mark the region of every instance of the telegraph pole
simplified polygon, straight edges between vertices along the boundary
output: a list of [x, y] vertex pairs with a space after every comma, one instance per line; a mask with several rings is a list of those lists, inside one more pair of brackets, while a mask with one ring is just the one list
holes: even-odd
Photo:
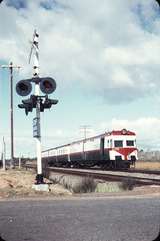
[[87, 136], [87, 132], [89, 131], [90, 126], [88, 125], [83, 125], [80, 127], [80, 131], [81, 129], [84, 133], [83, 147], [83, 155], [84, 161], [86, 158], [86, 156], [84, 148]]
[[87, 136], [87, 132], [89, 132], [90, 126], [88, 125], [82, 125], [80, 128], [80, 130], [82, 130], [84, 134], [84, 138], [86, 141]]
[[13, 112], [13, 69], [19, 69], [22, 67], [18, 66], [12, 64], [14, 63], [10, 62], [9, 65], [1, 65], [1, 68], [5, 68], [9, 69], [10, 77], [10, 120], [11, 136], [11, 154], [10, 167], [11, 169], [14, 168], [14, 129]]
[[6, 170], [6, 146], [4, 136], [3, 138], [3, 149], [2, 147], [3, 151], [3, 170]]

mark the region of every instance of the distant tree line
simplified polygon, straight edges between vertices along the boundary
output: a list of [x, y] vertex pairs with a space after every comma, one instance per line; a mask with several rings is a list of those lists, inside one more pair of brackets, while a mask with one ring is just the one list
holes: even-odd
[[138, 153], [138, 160], [141, 161], [148, 161], [155, 162], [160, 161], [160, 151], [146, 151], [140, 150]]

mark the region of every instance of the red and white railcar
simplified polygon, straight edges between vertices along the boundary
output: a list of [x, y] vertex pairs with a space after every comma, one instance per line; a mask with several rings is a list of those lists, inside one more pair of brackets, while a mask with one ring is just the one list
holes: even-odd
[[110, 169], [123, 168], [130, 168], [131, 165], [134, 165], [137, 158], [136, 135], [134, 132], [129, 131], [125, 129], [120, 130], [114, 130], [110, 132], [106, 132], [100, 135], [73, 142], [66, 145], [60, 146], [46, 150], [42, 152], [43, 161], [49, 162], [49, 165], [56, 166], [63, 166], [84, 167], [99, 166]]

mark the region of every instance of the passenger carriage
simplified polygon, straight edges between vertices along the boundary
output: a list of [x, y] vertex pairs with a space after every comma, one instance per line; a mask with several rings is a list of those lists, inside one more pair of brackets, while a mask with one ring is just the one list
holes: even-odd
[[43, 161], [48, 163], [50, 166], [69, 167], [89, 167], [98, 166], [105, 169], [111, 169], [130, 168], [131, 165], [134, 165], [137, 159], [136, 134], [133, 132], [132, 132], [125, 129], [121, 130], [114, 130], [110, 132], [106, 132], [100, 135], [73, 142], [66, 145], [60, 146], [46, 150], [42, 152]]

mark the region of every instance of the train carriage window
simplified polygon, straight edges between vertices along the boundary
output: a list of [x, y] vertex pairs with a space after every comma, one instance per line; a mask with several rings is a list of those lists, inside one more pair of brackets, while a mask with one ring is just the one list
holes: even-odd
[[102, 138], [100, 140], [100, 152], [101, 156], [104, 156], [104, 148], [105, 140], [106, 139]]
[[109, 140], [106, 139], [106, 145], [108, 149], [109, 147]]
[[121, 140], [115, 140], [114, 142], [114, 146], [117, 147], [123, 147], [123, 141]]
[[112, 147], [112, 140], [110, 140], [110, 147]]
[[134, 146], [134, 141], [132, 140], [127, 140], [126, 143], [127, 146]]

